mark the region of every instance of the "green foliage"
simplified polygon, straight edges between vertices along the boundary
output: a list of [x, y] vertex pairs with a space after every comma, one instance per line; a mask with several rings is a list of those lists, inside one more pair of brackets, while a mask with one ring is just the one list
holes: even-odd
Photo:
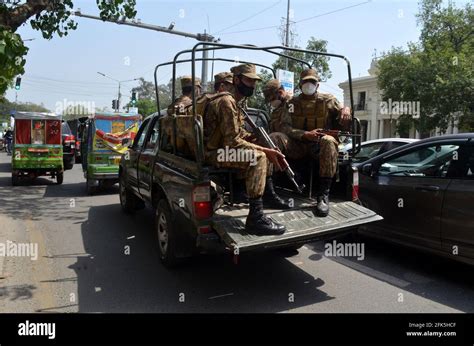
[[11, 86], [13, 81], [16, 76], [24, 73], [24, 66], [26, 62], [24, 58], [28, 50], [24, 45], [19, 35], [0, 27], [0, 66], [2, 66], [0, 73], [0, 94], [2, 94]]
[[[383, 92], [383, 99], [397, 101], [420, 101], [420, 117], [415, 119], [410, 115], [405, 115], [403, 122], [400, 122], [399, 127], [406, 127], [410, 121], [423, 136], [438, 127], [444, 131], [453, 120], [459, 119], [461, 130], [472, 130], [472, 121], [474, 106], [474, 61], [472, 57], [474, 53], [474, 11], [469, 3], [463, 8], [456, 8], [450, 3], [443, 9], [440, 0], [422, 0], [420, 6], [420, 12], [418, 16], [419, 23], [422, 27], [419, 43], [410, 43], [407, 52], [400, 48], [394, 48], [378, 61], [379, 75], [378, 79], [379, 87]], [[405, 128], [397, 128], [400, 134]]]

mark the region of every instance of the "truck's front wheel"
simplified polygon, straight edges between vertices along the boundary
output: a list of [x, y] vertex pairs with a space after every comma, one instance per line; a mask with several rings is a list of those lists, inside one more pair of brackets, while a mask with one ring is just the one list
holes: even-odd
[[174, 232], [170, 208], [165, 200], [160, 200], [156, 209], [155, 222], [155, 234], [158, 245], [159, 254], [161, 262], [167, 267], [173, 267], [179, 263], [179, 259], [176, 257], [177, 241], [175, 232]]

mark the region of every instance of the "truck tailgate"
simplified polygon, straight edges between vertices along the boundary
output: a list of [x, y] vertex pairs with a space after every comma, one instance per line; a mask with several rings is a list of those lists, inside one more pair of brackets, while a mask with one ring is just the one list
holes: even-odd
[[361, 225], [384, 219], [372, 211], [364, 207], [353, 202], [339, 202], [330, 204], [330, 214], [326, 217], [318, 217], [312, 212], [313, 208], [298, 208], [291, 210], [284, 211], [278, 210], [273, 211], [271, 210], [266, 211], [266, 215], [275, 221], [283, 224], [287, 227], [287, 231], [283, 235], [261, 236], [249, 234], [245, 231], [245, 222], [248, 209], [235, 210], [229, 211], [223, 210], [216, 213], [213, 222], [213, 226], [227, 246], [234, 249], [238, 248], [240, 252], [257, 249], [273, 248], [288, 245], [313, 241], [324, 238], [328, 238], [348, 229]]

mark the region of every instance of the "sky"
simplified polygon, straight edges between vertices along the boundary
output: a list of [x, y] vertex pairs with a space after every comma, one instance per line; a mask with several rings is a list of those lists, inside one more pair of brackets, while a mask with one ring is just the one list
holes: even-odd
[[[100, 72], [114, 79], [123, 81], [142, 77], [150, 81], [154, 80], [154, 69], [157, 64], [171, 60], [178, 51], [192, 48], [197, 41], [192, 38], [77, 17], [78, 29], [61, 38], [57, 36], [50, 40], [43, 39], [40, 32], [31, 29], [29, 22], [18, 30], [29, 49], [21, 89], [17, 94], [18, 102], [43, 103], [49, 110], [60, 112], [69, 103], [79, 103], [91, 106], [111, 108], [113, 99], [117, 97], [118, 82], [98, 74]], [[346, 56], [351, 63], [353, 77], [366, 76], [373, 57], [394, 47], [406, 47], [407, 43], [418, 40], [420, 31], [415, 16], [418, 11], [418, 2], [414, 0], [403, 1], [399, 0], [291, 0], [290, 18], [294, 22], [293, 29], [297, 34], [296, 45], [305, 46], [310, 37], [327, 40], [329, 52]], [[137, 17], [144, 23], [168, 27], [170, 23], [175, 22], [174, 30], [195, 33], [209, 32], [224, 43], [264, 46], [280, 44], [279, 27], [286, 14], [288, 0], [191, 0], [183, 1], [161, 0], [137, 0]], [[346, 65], [340, 60], [331, 58], [330, 65], [333, 77], [321, 85], [321, 91], [330, 92], [342, 101], [342, 90], [337, 85], [347, 79]], [[268, 65], [275, 61], [275, 56], [263, 52], [230, 50], [218, 56], [238, 60], [248, 60]], [[94, 0], [74, 0], [74, 8], [86, 14], [99, 15]], [[131, 88], [139, 84], [135, 81], [121, 83], [122, 104], [129, 100]], [[159, 83], [166, 83], [171, 78], [171, 67], [158, 70]], [[230, 69], [231, 63], [215, 63], [214, 73]], [[190, 64], [183, 64], [178, 69], [178, 75], [190, 74]], [[15, 90], [10, 89], [6, 95], [9, 100], [15, 101]], [[468, 1], [459, 1], [455, 3], [461, 6]]]

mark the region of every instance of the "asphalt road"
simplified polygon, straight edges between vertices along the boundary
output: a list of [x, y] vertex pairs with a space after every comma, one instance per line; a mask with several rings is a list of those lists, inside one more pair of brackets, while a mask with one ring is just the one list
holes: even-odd
[[[353, 257], [325, 257], [323, 242], [309, 243], [296, 254], [283, 253], [275, 251], [243, 255], [239, 264], [234, 266], [230, 256], [203, 256], [192, 259], [183, 266], [172, 271], [165, 269], [159, 262], [151, 231], [153, 213], [148, 208], [131, 216], [123, 214], [120, 209], [117, 186], [91, 197], [87, 195], [80, 165], [66, 172], [63, 185], [57, 185], [48, 178], [40, 178], [29, 184], [11, 187], [9, 157], [0, 152], [0, 243], [12, 242], [38, 244], [38, 260], [22, 257], [0, 257], [0, 312], [319, 312], [474, 312], [474, 271], [471, 267], [426, 254], [365, 238], [360, 238], [366, 248], [364, 261]], [[348, 238], [337, 241], [354, 241]]]

